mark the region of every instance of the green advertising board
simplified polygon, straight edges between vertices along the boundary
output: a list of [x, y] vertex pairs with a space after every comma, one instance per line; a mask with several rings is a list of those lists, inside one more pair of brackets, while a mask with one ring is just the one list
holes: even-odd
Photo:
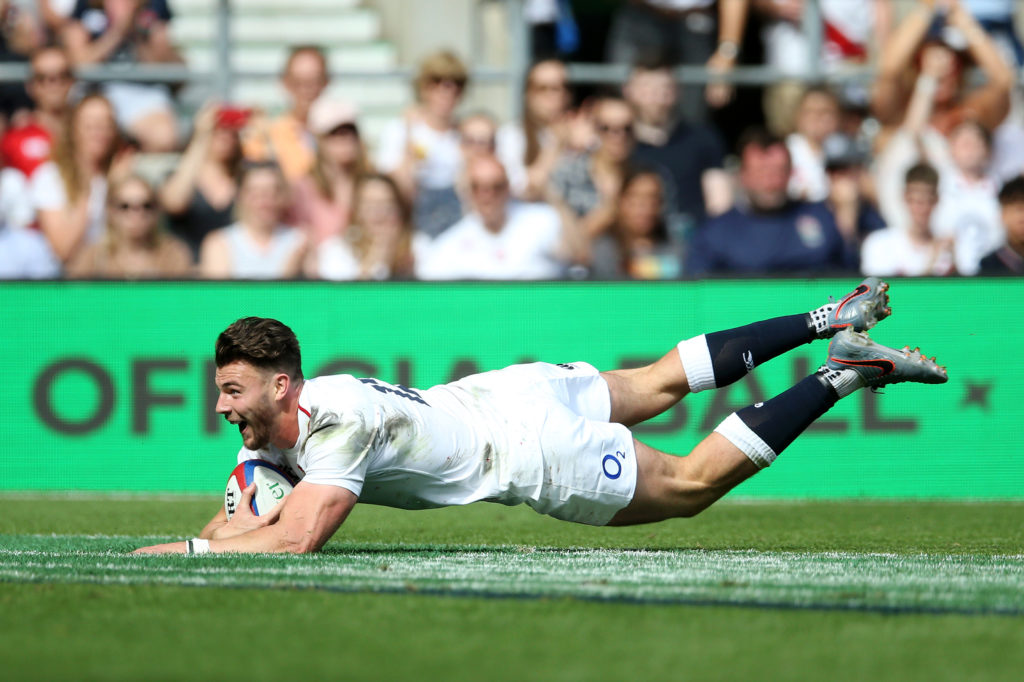
[[[4, 313], [0, 489], [213, 492], [221, 489], [240, 446], [238, 434], [214, 413], [212, 349], [216, 335], [236, 318], [249, 315], [276, 317], [294, 328], [302, 344], [305, 374], [348, 373], [423, 388], [475, 372], [526, 361], [587, 361], [602, 369], [652, 362], [684, 338], [777, 315], [805, 311], [849, 290], [853, 283], [839, 280], [726, 280], [664, 283], [399, 284], [255, 283], [14, 283], [0, 285]], [[1024, 498], [1024, 455], [1021, 436], [1024, 371], [1017, 349], [1024, 332], [1024, 281], [980, 280], [900, 280], [892, 283], [893, 317], [880, 324], [871, 335], [886, 345], [918, 345], [949, 367], [950, 381], [944, 386], [894, 385], [879, 396], [864, 390], [841, 402], [765, 471], [741, 486], [738, 495], [778, 497]], [[827, 345], [817, 341], [762, 366], [732, 387], [693, 395], [656, 420], [635, 429], [638, 438], [664, 450], [684, 455], [732, 410], [783, 391], [823, 362]]]

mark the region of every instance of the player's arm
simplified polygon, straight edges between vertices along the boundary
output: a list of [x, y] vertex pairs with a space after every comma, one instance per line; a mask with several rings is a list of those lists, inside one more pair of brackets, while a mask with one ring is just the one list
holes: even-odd
[[[340, 486], [300, 482], [282, 504], [280, 515], [274, 523], [229, 538], [209, 540], [209, 551], [215, 553], [306, 553], [319, 550], [341, 525], [358, 499], [354, 493]], [[135, 553], [186, 553], [189, 549], [186, 541], [141, 548]], [[236, 515], [243, 512], [241, 506]]]
[[204, 539], [210, 539], [214, 537], [216, 532], [228, 523], [225, 507], [221, 505], [220, 509], [214, 517], [206, 525], [202, 530], [198, 537]]

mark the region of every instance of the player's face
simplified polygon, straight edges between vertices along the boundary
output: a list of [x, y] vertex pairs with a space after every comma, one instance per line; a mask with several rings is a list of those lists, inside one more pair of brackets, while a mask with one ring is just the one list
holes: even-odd
[[247, 363], [239, 361], [228, 364], [216, 370], [215, 379], [219, 392], [216, 408], [217, 413], [223, 415], [227, 421], [238, 426], [245, 447], [251, 450], [257, 450], [265, 447], [270, 443], [276, 422], [276, 412], [274, 408], [272, 374], [252, 366]]

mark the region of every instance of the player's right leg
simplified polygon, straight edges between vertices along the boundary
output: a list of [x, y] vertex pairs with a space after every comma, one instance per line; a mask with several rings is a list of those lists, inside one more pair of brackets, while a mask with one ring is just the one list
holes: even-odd
[[889, 315], [888, 284], [876, 278], [867, 278], [853, 291], [838, 302], [832, 301], [811, 312], [774, 318], [685, 340], [655, 363], [639, 368], [602, 372], [611, 393], [611, 421], [631, 426], [657, 416], [680, 400], [688, 393], [726, 386], [738, 380], [755, 367], [796, 347], [817, 339], [833, 337], [839, 330], [865, 331]]
[[655, 521], [678, 516], [692, 516], [706, 508], [739, 483], [768, 465], [812, 423], [842, 398], [863, 387], [877, 388], [894, 382], [946, 383], [946, 371], [914, 350], [889, 348], [873, 342], [864, 334], [844, 330], [830, 345], [827, 362], [815, 373], [775, 398], [742, 409], [728, 417], [686, 457], [676, 457], [634, 441], [637, 459], [637, 482], [632, 502], [614, 516], [609, 525], [627, 525]]

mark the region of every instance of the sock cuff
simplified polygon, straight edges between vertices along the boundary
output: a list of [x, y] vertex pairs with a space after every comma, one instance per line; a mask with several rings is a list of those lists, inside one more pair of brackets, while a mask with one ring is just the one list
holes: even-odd
[[737, 447], [757, 466], [762, 469], [767, 467], [777, 458], [777, 453], [734, 412], [727, 417], [715, 430]]
[[695, 393], [705, 390], [717, 388], [711, 355], [706, 336], [702, 335], [682, 341], [676, 346], [691, 392]]

